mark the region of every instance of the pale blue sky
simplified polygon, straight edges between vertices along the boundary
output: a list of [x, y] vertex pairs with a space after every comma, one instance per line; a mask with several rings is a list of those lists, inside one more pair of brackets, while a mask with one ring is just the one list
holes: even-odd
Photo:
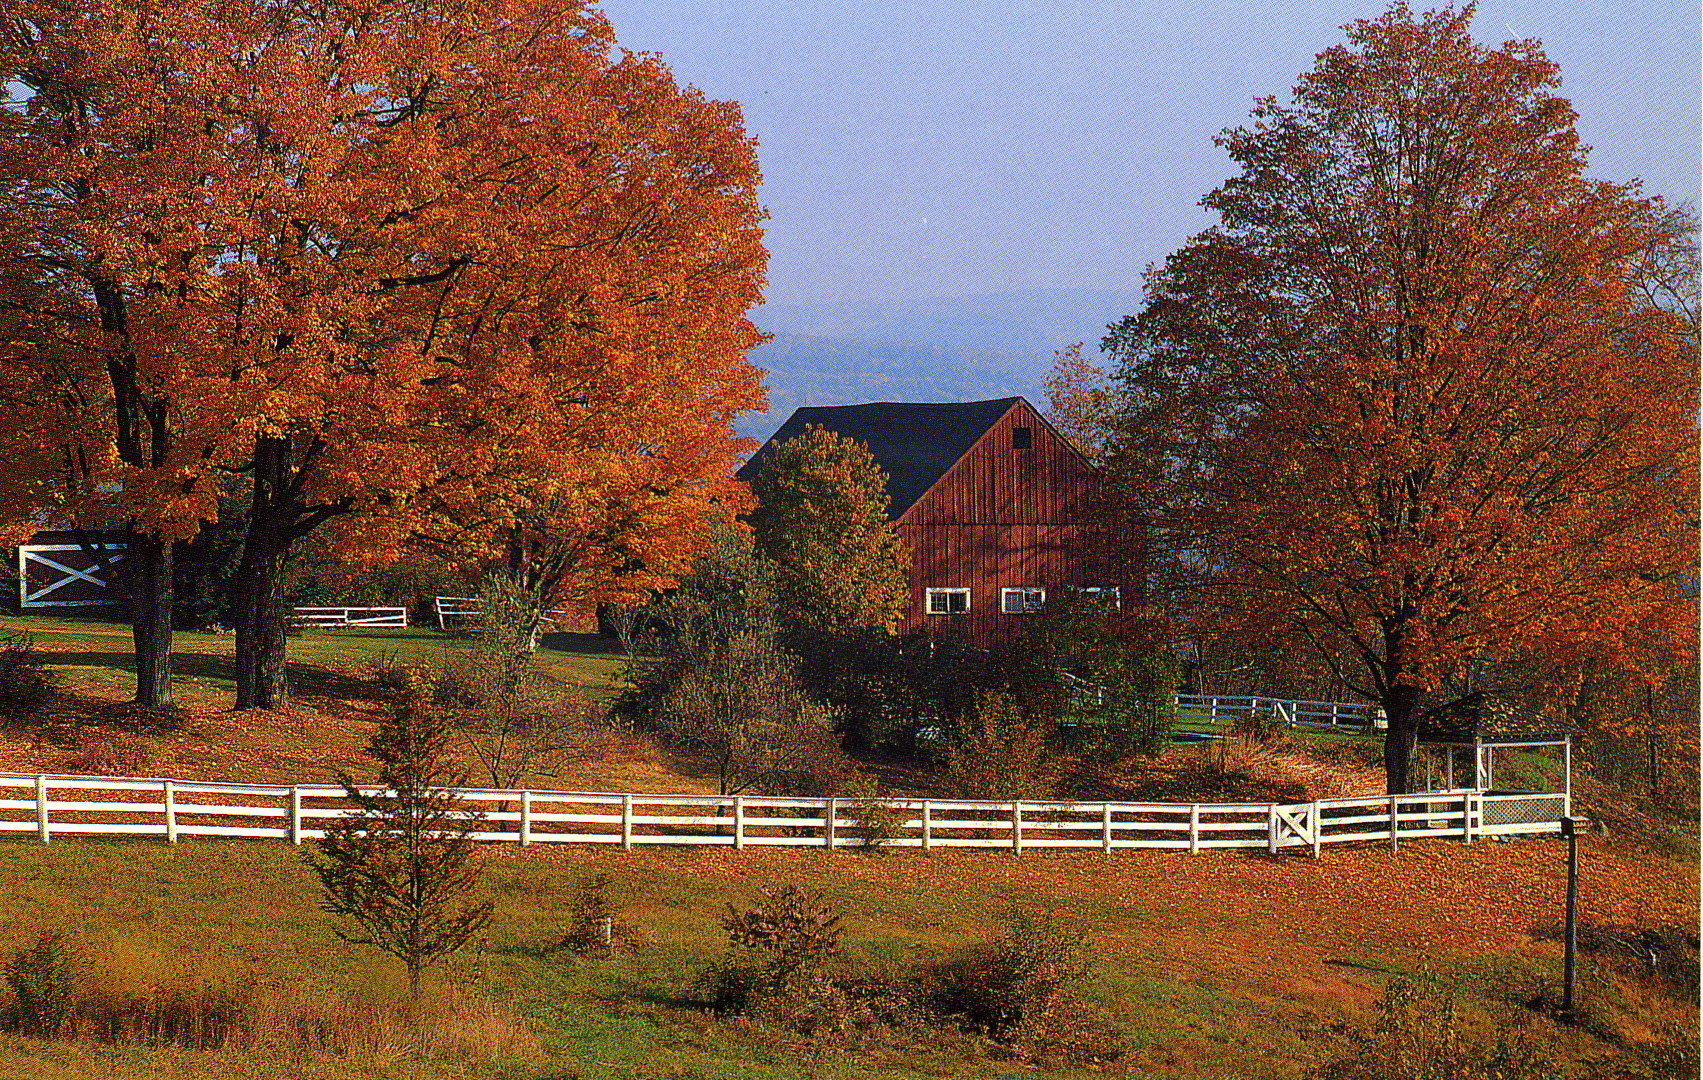
[[[744, 106], [748, 128], [759, 137], [771, 255], [769, 300], [775, 305], [864, 304], [1038, 289], [1132, 289], [1144, 268], [1209, 223], [1197, 200], [1230, 173], [1229, 161], [1210, 141], [1217, 130], [1243, 122], [1254, 96], [1284, 95], [1317, 52], [1342, 39], [1340, 25], [1384, 10], [1378, 2], [1160, 4], [1149, 0], [797, 0], [603, 0], [623, 47], [660, 53], [682, 81]], [[1479, 40], [1536, 37], [1562, 69], [1564, 95], [1573, 99], [1596, 176], [1619, 180], [1640, 176], [1649, 192], [1696, 203], [1699, 184], [1699, 7], [1695, 0], [1566, 4], [1485, 0], [1474, 23]]]

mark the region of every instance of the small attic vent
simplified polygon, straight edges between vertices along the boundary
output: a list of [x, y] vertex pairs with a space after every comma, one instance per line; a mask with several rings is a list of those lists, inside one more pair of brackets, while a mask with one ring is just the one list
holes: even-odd
[[1032, 431], [1030, 427], [1023, 426], [1012, 428], [1013, 438], [1012, 447], [1016, 450], [1026, 450], [1032, 448]]

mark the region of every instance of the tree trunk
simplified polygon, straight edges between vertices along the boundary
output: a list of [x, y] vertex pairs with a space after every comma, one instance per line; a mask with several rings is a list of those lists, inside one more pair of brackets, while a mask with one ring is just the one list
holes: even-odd
[[134, 701], [147, 708], [167, 710], [175, 707], [172, 685], [172, 633], [174, 600], [172, 542], [133, 533], [128, 538], [126, 559], [117, 565], [125, 568], [133, 635], [137, 684]]
[[1417, 687], [1397, 683], [1380, 701], [1386, 715], [1387, 727], [1384, 744], [1384, 761], [1386, 773], [1386, 788], [1388, 794], [1409, 794], [1412, 790], [1412, 766], [1416, 751], [1419, 716], [1418, 703], [1421, 692]]
[[285, 570], [290, 549], [297, 536], [298, 509], [287, 491], [291, 475], [289, 442], [283, 438], [257, 439], [252, 500], [242, 556], [236, 576], [236, 625], [237, 709], [277, 708], [287, 704]]
[[261, 527], [257, 520], [250, 525], [236, 579], [236, 627], [237, 709], [277, 708], [287, 704], [286, 657], [284, 571], [290, 543], [287, 531]]

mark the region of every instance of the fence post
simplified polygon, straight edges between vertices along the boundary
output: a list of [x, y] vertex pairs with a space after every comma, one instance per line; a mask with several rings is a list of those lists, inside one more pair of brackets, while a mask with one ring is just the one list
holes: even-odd
[[1022, 850], [1022, 810], [1020, 801], [1013, 801], [1011, 805], [1012, 827], [1012, 848], [1014, 853], [1020, 854]]
[[290, 788], [289, 811], [289, 840], [294, 845], [300, 845], [302, 841], [302, 798], [300, 789], [297, 785]]
[[825, 800], [824, 809], [824, 846], [830, 850], [834, 849], [836, 845], [837, 799], [830, 797]]
[[1322, 839], [1322, 815], [1319, 800], [1314, 800], [1311, 805], [1311, 823], [1313, 839], [1312, 848], [1312, 854], [1316, 859], [1320, 854]]
[[1399, 797], [1394, 794], [1388, 795], [1389, 803], [1389, 821], [1390, 843], [1392, 852], [1398, 851], [1399, 813]]
[[1277, 855], [1279, 848], [1278, 815], [1276, 804], [1268, 804], [1268, 854]]
[[1471, 844], [1473, 837], [1472, 824], [1473, 802], [1473, 793], [1469, 792], [1463, 795], [1462, 839], [1464, 844]]
[[1197, 803], [1190, 806], [1189, 829], [1189, 850], [1191, 854], [1198, 854], [1200, 850], [1200, 805]]
[[621, 846], [623, 850], [631, 851], [633, 842], [633, 798], [631, 794], [622, 795]]
[[35, 784], [38, 840], [43, 843], [50, 843], [50, 835], [49, 814], [46, 777], [42, 775], [37, 775]]
[[733, 801], [734, 846], [736, 850], [743, 850], [745, 843], [745, 828], [744, 797], [736, 794]]
[[920, 819], [921, 833], [920, 848], [925, 851], [930, 850], [932, 825], [931, 816], [931, 806], [930, 801], [925, 799], [921, 801]]
[[173, 844], [177, 843], [178, 837], [173, 784], [172, 780], [165, 780], [162, 785], [163, 795], [163, 807], [165, 822], [165, 834], [167, 842]]
[[522, 790], [520, 801], [520, 817], [518, 829], [518, 838], [519, 846], [525, 847], [530, 845], [531, 841], [532, 808], [531, 810], [532, 794], [531, 790]]
[[1113, 849], [1113, 820], [1114, 814], [1112, 804], [1108, 802], [1102, 805], [1102, 829], [1101, 844], [1103, 853], [1110, 854]]

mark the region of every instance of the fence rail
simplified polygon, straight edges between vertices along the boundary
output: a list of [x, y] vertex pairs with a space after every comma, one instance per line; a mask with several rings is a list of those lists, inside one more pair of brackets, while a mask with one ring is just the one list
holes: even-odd
[[[1220, 848], [1285, 849], [1343, 842], [1523, 835], [1556, 833], [1569, 808], [1566, 794], [1451, 790], [1399, 796], [1321, 800], [1300, 804], [923, 800], [886, 800], [900, 824], [881, 844], [895, 848], [1100, 849], [1156, 848], [1195, 851]], [[469, 810], [482, 815], [475, 839], [521, 844], [681, 845], [847, 847], [865, 843], [869, 800], [545, 791], [469, 788], [458, 791]], [[358, 813], [338, 785], [257, 785], [146, 778], [0, 774], [0, 832], [31, 833], [43, 843], [60, 834], [160, 836], [173, 843], [186, 836], [277, 838], [297, 843], [322, 836], [325, 822]]]
[[1381, 712], [1366, 704], [1285, 699], [1256, 695], [1192, 695], [1178, 694], [1177, 709], [1187, 719], [1214, 723], [1266, 711], [1287, 727], [1308, 726], [1362, 730], [1370, 726], [1380, 726]]
[[320, 627], [385, 627], [402, 628], [408, 625], [406, 607], [359, 607], [299, 606], [294, 608], [290, 620], [294, 625]]

